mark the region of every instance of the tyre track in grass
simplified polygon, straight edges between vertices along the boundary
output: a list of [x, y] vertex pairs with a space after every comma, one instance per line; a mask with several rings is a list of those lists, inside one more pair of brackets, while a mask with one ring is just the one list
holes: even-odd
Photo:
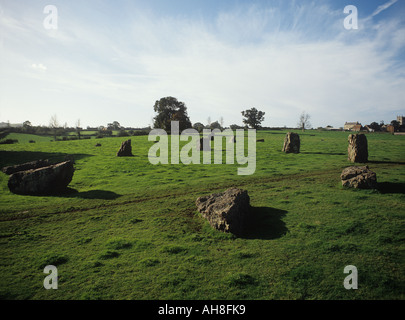
[[[287, 180], [291, 180], [298, 181], [302, 179], [310, 177], [313, 178], [327, 176], [336, 177], [336, 182], [340, 181], [340, 173], [344, 167], [340, 167], [316, 172], [312, 171], [303, 173], [289, 174], [280, 175], [276, 177], [255, 177], [249, 176], [235, 182], [218, 183], [209, 187], [190, 189], [186, 192], [173, 193], [169, 193], [157, 196], [137, 198], [133, 199], [101, 204], [87, 207], [70, 208], [67, 210], [45, 212], [49, 206], [41, 208], [36, 208], [30, 212], [29, 209], [23, 211], [6, 213], [4, 217], [0, 213], [0, 222], [7, 221], [21, 220], [36, 217], [44, 214], [48, 215], [65, 214], [83, 212], [100, 209], [113, 208], [119, 206], [123, 206], [132, 204], [141, 203], [174, 197], [178, 198], [195, 196], [195, 200], [199, 196], [222, 191], [228, 188], [234, 187], [247, 189], [250, 186], [255, 185], [254, 186]], [[391, 163], [377, 163], [363, 164], [366, 165], [373, 165], [372, 170], [381, 169], [394, 168], [400, 166], [404, 166], [404, 163], [396, 162], [398, 163], [389, 162]], [[130, 197], [135, 194], [127, 194], [122, 197]]]

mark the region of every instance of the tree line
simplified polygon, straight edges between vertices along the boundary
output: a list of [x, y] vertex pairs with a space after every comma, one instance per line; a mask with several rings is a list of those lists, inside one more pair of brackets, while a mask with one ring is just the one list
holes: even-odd
[[[222, 116], [219, 121], [210, 122], [212, 118], [208, 117], [206, 126], [200, 122], [197, 122], [192, 125], [188, 115], [185, 103], [178, 100], [174, 97], [164, 97], [154, 103], [154, 110], [156, 114], [153, 124], [154, 128], [159, 128], [164, 130], [169, 133], [171, 129], [171, 121], [179, 121], [179, 130], [182, 131], [188, 128], [193, 128], [200, 132], [204, 129], [218, 129], [222, 130], [224, 128]], [[260, 128], [261, 124], [264, 119], [265, 112], [257, 110], [255, 107], [242, 112], [244, 126], [256, 129]], [[229, 127], [232, 129], [245, 128], [238, 125], [234, 124]]]
[[[168, 96], [156, 101], [153, 107], [153, 109], [156, 114], [153, 119], [153, 127], [162, 129], [169, 133], [171, 129], [171, 121], [178, 121], [180, 131], [190, 128], [193, 128], [200, 132], [204, 129], [224, 129], [224, 121], [222, 117], [218, 120], [212, 122], [209, 116], [206, 124], [199, 122], [192, 124], [188, 115], [186, 104], [174, 97]], [[21, 127], [7, 128], [3, 129], [2, 132], [16, 132], [40, 135], [52, 135], [55, 140], [67, 140], [89, 138], [89, 134], [82, 135], [83, 129], [79, 118], [73, 127], [69, 127], [65, 122], [62, 126], [56, 115], [56, 114], [51, 116], [48, 126], [33, 126], [29, 120], [25, 121]], [[93, 135], [97, 138], [116, 136], [147, 135], [152, 128], [151, 127], [141, 128], [125, 128], [117, 121], [113, 121], [105, 126], [102, 125], [95, 128], [87, 127], [87, 131], [94, 131]], [[254, 107], [241, 111], [243, 127], [234, 123], [228, 127], [233, 130], [250, 128], [255, 129], [261, 129], [261, 125], [265, 118], [265, 112], [261, 111]], [[310, 128], [309, 117], [307, 113], [303, 112], [299, 118], [298, 127], [303, 130]]]
[[[179, 121], [179, 127], [180, 131], [191, 127], [200, 132], [204, 129], [223, 129], [223, 118], [221, 117], [219, 121], [211, 122], [210, 116], [207, 120], [207, 125], [202, 124], [201, 122], [197, 122], [192, 125], [187, 112], [187, 108], [184, 102], [179, 101], [173, 97], [164, 97], [154, 103], [154, 110], [157, 114], [154, 118], [154, 122], [153, 124], [154, 128], [159, 128], [165, 130], [166, 132], [170, 132], [171, 126], [171, 121]], [[265, 118], [265, 112], [261, 111], [254, 107], [241, 112], [244, 126], [240, 126], [235, 124], [230, 125], [231, 130], [248, 128], [257, 129], [261, 129], [261, 124]], [[297, 125], [300, 129], [304, 130], [312, 127], [309, 121], [310, 117], [309, 113], [303, 112], [300, 117]]]
[[[385, 121], [380, 121], [380, 123], [374, 122], [371, 123], [367, 126], [377, 132], [380, 131], [386, 131], [386, 129], [387, 125], [383, 122]], [[395, 132], [400, 131], [402, 130], [400, 129], [405, 129], [405, 124], [402, 124], [401, 126], [400, 122], [396, 120], [392, 120], [390, 123], [390, 124], [393, 128]]]
[[58, 140], [65, 140], [88, 139], [92, 136], [99, 138], [116, 136], [147, 135], [151, 128], [129, 128], [121, 126], [118, 121], [114, 121], [104, 126], [102, 125], [94, 128], [87, 126], [86, 131], [93, 131], [89, 134], [83, 135], [84, 128], [82, 128], [80, 119], [76, 121], [75, 126], [69, 127], [65, 122], [62, 126], [55, 115], [52, 115], [48, 126], [43, 125], [35, 126], [28, 120], [23, 122], [22, 126], [14, 127], [5, 127], [0, 130], [0, 139], [5, 138], [10, 132], [22, 133], [45, 136], [53, 136], [55, 141]]

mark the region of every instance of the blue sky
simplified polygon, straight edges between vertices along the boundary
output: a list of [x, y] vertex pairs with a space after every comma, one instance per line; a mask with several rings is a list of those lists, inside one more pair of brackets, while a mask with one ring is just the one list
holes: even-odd
[[[253, 107], [266, 112], [264, 126], [295, 126], [302, 111], [309, 113], [313, 127], [331, 125], [339, 128], [346, 121], [359, 121], [364, 124], [383, 120], [387, 123], [405, 112], [405, 0], [346, 0], [313, 1], [305, 0], [244, 1], [228, 0], [114, 1], [0, 0], [0, 122], [20, 123], [28, 119], [35, 125], [48, 125], [51, 115], [56, 115], [61, 125], [74, 126], [78, 119], [83, 127], [104, 125], [116, 120], [124, 126], [145, 127], [152, 123], [154, 102], [162, 97], [173, 96], [186, 103], [191, 121], [206, 123], [209, 116], [212, 121], [223, 119], [225, 125], [242, 124], [241, 111]], [[343, 23], [347, 15], [342, 11], [347, 4], [358, 8], [358, 30], [345, 30]], [[43, 22], [48, 14], [43, 14], [44, 7], [51, 4], [59, 10], [57, 30], [44, 29]]]

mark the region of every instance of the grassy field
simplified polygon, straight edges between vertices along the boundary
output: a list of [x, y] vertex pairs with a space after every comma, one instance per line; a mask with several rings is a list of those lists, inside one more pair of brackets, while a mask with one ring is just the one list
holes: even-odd
[[5, 140], [7, 139], [18, 140], [19, 143], [28, 143], [29, 141], [42, 142], [50, 142], [54, 138], [50, 136], [44, 136], [31, 134], [17, 133], [10, 133], [3, 139]]
[[[256, 138], [265, 140], [257, 143], [257, 165], [255, 175], [237, 176], [238, 164], [206, 165], [151, 165], [148, 160], [148, 150], [153, 144], [147, 136], [131, 137], [134, 157], [120, 158], [115, 155], [125, 137], [53, 142], [22, 143], [0, 146], [0, 167], [38, 159], [64, 160], [67, 155], [74, 155], [76, 170], [68, 192], [59, 196], [23, 196], [10, 193], [7, 186], [8, 176], [0, 173], [0, 297], [7, 299], [332, 299], [404, 299], [405, 137], [386, 134], [368, 134], [369, 168], [377, 173], [378, 190], [345, 189], [341, 186], [340, 175], [342, 169], [353, 164], [347, 161], [347, 133], [307, 131], [301, 134], [301, 154], [286, 154], [281, 152], [285, 131], [259, 131]], [[233, 186], [246, 189], [251, 199], [253, 227], [245, 237], [238, 237], [213, 230], [196, 211], [195, 200], [199, 196], [222, 191]], [[59, 290], [45, 290], [43, 267], [49, 264], [57, 265], [59, 277]], [[343, 285], [346, 275], [343, 271], [348, 264], [358, 268], [358, 290], [346, 290]], [[95, 147], [96, 142], [102, 143], [102, 147]]]

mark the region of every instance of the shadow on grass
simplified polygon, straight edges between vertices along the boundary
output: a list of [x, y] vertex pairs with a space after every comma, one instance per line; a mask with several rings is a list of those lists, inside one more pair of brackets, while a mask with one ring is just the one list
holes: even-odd
[[285, 224], [282, 219], [288, 211], [269, 207], [252, 207], [252, 209], [249, 220], [250, 220], [249, 225], [247, 226], [245, 234], [241, 235], [240, 238], [251, 239], [274, 239], [279, 238], [287, 233], [288, 229], [286, 228]]
[[378, 183], [377, 188], [378, 191], [383, 194], [394, 193], [401, 194], [405, 194], [405, 183], [398, 183], [388, 182], [384, 182], [382, 183]]
[[8, 151], [0, 150], [0, 169], [6, 166], [10, 166], [24, 163], [42, 159], [49, 159], [53, 163], [65, 161], [68, 159], [79, 160], [87, 157], [94, 156], [89, 154], [77, 154], [59, 153], [24, 151]]
[[377, 164], [390, 164], [401, 165], [405, 165], [405, 162], [395, 161], [369, 161], [366, 163]]
[[[116, 193], [111, 191], [101, 190], [95, 190], [80, 192], [72, 188], [68, 187], [64, 189], [54, 190], [53, 192], [49, 193], [22, 194], [22, 195], [36, 197], [51, 197], [74, 198], [91, 199], [110, 200], [114, 200], [122, 196], [122, 195]], [[18, 194], [20, 193], [15, 193]]]
[[110, 200], [114, 200], [120, 197], [121, 197], [121, 195], [111, 191], [101, 190], [92, 190], [88, 191], [80, 192], [75, 189], [71, 188], [68, 187], [66, 190], [55, 196], [65, 197], [70, 198], [94, 199]]
[[300, 152], [303, 154], [312, 154], [327, 155], [346, 155], [346, 153], [336, 153], [320, 152]]

